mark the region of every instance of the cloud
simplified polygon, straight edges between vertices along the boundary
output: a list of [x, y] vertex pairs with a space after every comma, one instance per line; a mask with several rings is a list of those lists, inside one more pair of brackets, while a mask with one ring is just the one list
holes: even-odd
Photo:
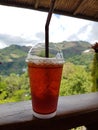
[[32, 37], [35, 38], [35, 34], [39, 32], [44, 32], [45, 25], [47, 14], [47, 13], [36, 11], [35, 11], [28, 9], [18, 8], [14, 7], [0, 6], [0, 33], [13, 35], [16, 36], [21, 36], [26, 37], [30, 39], [31, 38], [32, 40]]
[[55, 15], [54, 14], [51, 20], [50, 29], [50, 40], [53, 41], [57, 41], [55, 42], [59, 41], [68, 40], [73, 40], [73, 36], [75, 40], [77, 40], [80, 38], [78, 37], [80, 32], [82, 35], [81, 31], [84, 31], [85, 33], [86, 38], [88, 34], [86, 36], [86, 31], [85, 31], [87, 27], [90, 23], [90, 21], [86, 20], [79, 19], [66, 16], [59, 15], [59, 17], [58, 17]]
[[39, 32], [34, 35], [40, 40], [38, 41], [44, 41], [45, 37], [45, 33], [43, 32]]
[[8, 45], [15, 44], [20, 45], [24, 45], [28, 43], [31, 43], [33, 41], [31, 40], [28, 39], [28, 40], [24, 38], [17, 36], [15, 36], [7, 34], [0, 34], [0, 42], [5, 44], [7, 46]]
[[[44, 42], [45, 40], [45, 25], [47, 17], [47, 13], [43, 12], [26, 9], [11, 7], [4, 6], [0, 6], [0, 47], [4, 47], [12, 44], [25, 45], [29, 45]], [[87, 20], [79, 19], [61, 15], [53, 14], [50, 22], [49, 29], [49, 41], [52, 42], [59, 42], [67, 40], [71, 41], [74, 40], [85, 40], [90, 42], [90, 43], [96, 40], [98, 40], [98, 23]]]
[[98, 23], [96, 22], [94, 22], [93, 24], [92, 22], [91, 29], [88, 36], [92, 44], [93, 43], [98, 42]]
[[79, 40], [78, 36], [76, 35], [78, 34], [74, 34], [70, 35], [67, 39], [69, 41], [76, 41], [76, 39]]
[[68, 37], [68, 40], [71, 40], [69, 39], [73, 40], [80, 40], [84, 41], [82, 40], [86, 41], [90, 41], [90, 39], [88, 39], [88, 36], [91, 29], [91, 24], [87, 23], [89, 24], [83, 26], [79, 28], [77, 32], [75, 32], [71, 35]]

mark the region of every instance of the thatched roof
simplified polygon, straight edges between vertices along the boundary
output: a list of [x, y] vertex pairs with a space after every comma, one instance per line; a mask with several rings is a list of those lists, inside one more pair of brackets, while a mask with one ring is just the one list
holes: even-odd
[[[54, 13], [70, 16], [80, 18], [87, 19], [95, 21], [98, 21], [98, 0], [56, 0], [54, 9]], [[42, 11], [47, 11], [45, 12], [49, 11], [50, 5], [50, 0], [0, 0], [0, 4], [2, 5], [6, 5], [20, 7], [32, 9]]]

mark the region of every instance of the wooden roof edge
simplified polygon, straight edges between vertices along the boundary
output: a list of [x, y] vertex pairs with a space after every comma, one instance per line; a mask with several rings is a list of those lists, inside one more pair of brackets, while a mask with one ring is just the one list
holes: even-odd
[[[21, 4], [14, 1], [10, 1], [10, 2], [5, 4], [4, 0], [0, 0], [0, 5], [10, 6], [14, 7], [18, 7], [22, 8], [35, 10], [38, 11], [49, 12], [49, 8], [42, 7], [38, 7], [39, 1], [40, 0], [36, 0], [36, 2], [34, 6], [33, 6], [29, 4], [22, 4], [24, 3]], [[79, 18], [92, 21], [98, 22], [98, 18], [84, 15], [75, 13], [74, 14], [66, 11], [62, 11], [54, 9], [54, 12], [53, 13], [61, 15], [68, 16], [76, 18]]]
[[89, 17], [85, 15], [79, 14], [75, 14], [65, 11], [54, 10], [54, 13], [57, 14], [64, 15], [65, 16], [69, 16], [75, 18], [79, 18], [84, 20], [88, 20], [98, 22], [98, 18], [96, 18], [89, 16]]
[[35, 8], [37, 9], [39, 4], [39, 0], [35, 0]]

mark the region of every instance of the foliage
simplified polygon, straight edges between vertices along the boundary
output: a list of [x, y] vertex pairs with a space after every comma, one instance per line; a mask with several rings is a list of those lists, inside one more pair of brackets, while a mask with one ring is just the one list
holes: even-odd
[[[71, 95], [75, 94], [79, 94], [91, 92], [92, 81], [91, 80], [91, 73], [87, 71], [86, 70], [84, 66], [76, 65], [75, 65], [72, 63], [68, 62], [64, 64], [62, 77], [60, 89], [60, 96]], [[15, 75], [17, 74], [12, 73], [8, 76], [0, 76], [0, 103], [13, 102], [27, 100], [31, 99], [30, 92], [29, 81], [27, 72], [24, 72], [26, 73], [19, 75]]]
[[92, 70], [92, 75], [91, 73], [92, 77], [92, 83], [93, 81], [92, 91], [94, 92], [98, 91], [98, 53], [95, 53], [93, 61]]
[[[51, 48], [56, 47], [62, 49], [64, 56], [66, 62], [65, 62], [63, 70], [62, 79], [60, 89], [60, 94], [61, 96], [68, 95], [78, 94], [91, 92], [92, 83], [91, 74], [91, 70], [90, 65], [93, 57], [93, 53], [92, 52], [88, 53], [82, 53], [87, 49], [89, 49], [90, 45], [88, 42], [80, 41], [76, 42], [78, 41], [71, 42], [63, 41], [63, 42], [55, 44], [54, 43], [50, 43], [50, 46]], [[31, 99], [29, 87], [29, 83], [28, 76], [27, 72], [24, 73], [23, 69], [25, 69], [26, 71], [27, 66], [25, 62], [25, 60], [27, 53], [30, 48], [31, 47], [24, 47], [16, 45], [11, 45], [11, 46], [0, 50], [0, 62], [4, 62], [1, 64], [0, 65], [0, 103], [13, 102], [26, 100]], [[44, 56], [44, 51], [40, 51], [40, 55], [43, 56]], [[55, 52], [53, 51], [51, 51], [51, 56], [53, 56]], [[40, 45], [44, 46], [43, 42], [42, 44], [41, 42]], [[93, 71], [92, 75], [94, 73]]]
[[8, 76], [0, 76], [0, 103], [13, 102], [27, 100], [31, 98], [30, 95], [29, 84], [28, 77], [27, 73], [25, 73], [21, 75], [20, 76], [12, 73], [13, 74], [11, 74]]
[[67, 62], [70, 62], [76, 65], [83, 65], [88, 68], [91, 63], [93, 59], [94, 54], [91, 52], [87, 53], [83, 53], [80, 55], [76, 55], [71, 57], [67, 59]]
[[70, 95], [79, 94], [91, 92], [91, 88], [92, 84], [91, 80], [91, 76], [90, 72], [86, 72], [84, 67], [82, 66], [77, 65], [77, 66], [71, 63], [66, 63], [64, 66], [63, 73], [62, 82], [61, 80], [60, 94], [61, 96], [66, 95]]

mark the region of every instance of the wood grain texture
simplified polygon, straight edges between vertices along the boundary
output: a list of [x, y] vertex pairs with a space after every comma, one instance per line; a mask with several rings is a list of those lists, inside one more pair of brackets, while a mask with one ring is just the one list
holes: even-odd
[[[97, 21], [98, 23], [98, 0], [56, 0], [54, 11], [54, 13], [55, 13], [66, 16], [66, 15], [68, 16], [80, 18], [84, 19], [88, 19], [90, 20]], [[12, 6], [24, 8], [28, 8], [30, 9], [37, 10], [41, 11], [48, 12], [50, 8], [50, 2], [52, 1], [48, 0], [0, 0], [0, 4], [3, 5]]]
[[79, 95], [67, 96], [59, 97], [57, 112], [56, 116], [53, 118], [45, 120], [35, 118], [32, 113], [32, 110], [31, 101], [27, 101], [15, 103], [11, 103], [0, 105], [0, 130], [6, 130], [4, 129], [11, 130], [16, 130], [20, 129], [27, 130], [49, 130], [67, 130], [67, 129], [83, 125], [89, 126], [91, 124], [98, 122], [98, 93], [92, 93], [88, 94], [83, 94]]

